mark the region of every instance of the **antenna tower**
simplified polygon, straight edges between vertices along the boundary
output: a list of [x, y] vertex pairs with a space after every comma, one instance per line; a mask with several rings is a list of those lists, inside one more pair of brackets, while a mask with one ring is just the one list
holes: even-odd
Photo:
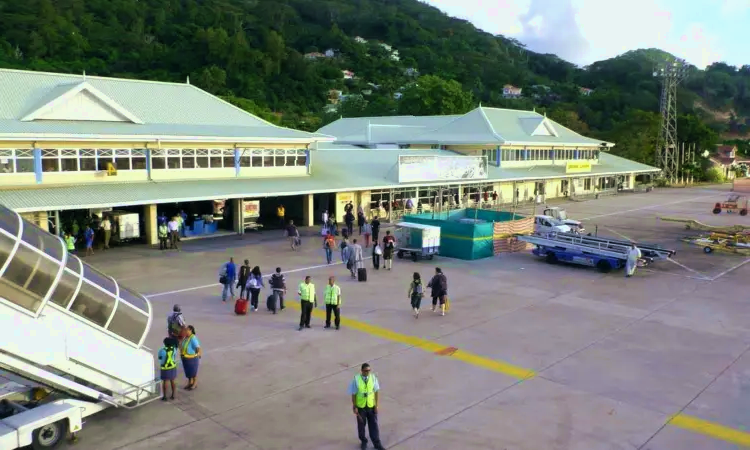
[[660, 103], [661, 121], [660, 134], [657, 141], [656, 154], [656, 165], [662, 169], [664, 178], [670, 183], [674, 183], [679, 176], [680, 166], [679, 150], [677, 143], [677, 88], [680, 82], [686, 79], [689, 65], [682, 59], [675, 59], [663, 63], [656, 68], [653, 73], [654, 77], [659, 77], [662, 81], [662, 87]]

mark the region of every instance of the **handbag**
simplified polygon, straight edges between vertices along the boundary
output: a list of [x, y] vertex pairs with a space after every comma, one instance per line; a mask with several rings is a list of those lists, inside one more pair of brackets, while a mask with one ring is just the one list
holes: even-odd
[[222, 284], [226, 284], [228, 280], [226, 275], [220, 275], [219, 279], [219, 283]]
[[445, 311], [450, 311], [450, 301], [448, 296], [446, 294], [445, 301]]

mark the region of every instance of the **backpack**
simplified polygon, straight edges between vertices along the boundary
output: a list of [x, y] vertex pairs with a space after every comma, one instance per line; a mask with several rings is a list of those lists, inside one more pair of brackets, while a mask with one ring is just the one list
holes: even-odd
[[281, 274], [273, 274], [270, 281], [271, 287], [275, 289], [283, 289], [284, 287], [284, 276]]
[[248, 286], [251, 288], [256, 289], [261, 288], [259, 278], [252, 274], [248, 282]]
[[182, 315], [180, 314], [174, 314], [169, 317], [168, 323], [169, 321], [169, 327], [170, 331], [175, 334], [179, 334], [182, 328], [177, 319], [178, 315]]
[[413, 292], [418, 295], [421, 296], [423, 295], [423, 287], [421, 282], [415, 284], [414, 290]]

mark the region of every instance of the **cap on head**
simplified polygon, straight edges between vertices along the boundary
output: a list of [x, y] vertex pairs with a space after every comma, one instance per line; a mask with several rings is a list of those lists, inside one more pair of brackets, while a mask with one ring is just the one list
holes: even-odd
[[181, 312], [181, 308], [180, 305], [176, 304], [173, 307], [173, 311], [176, 312]]

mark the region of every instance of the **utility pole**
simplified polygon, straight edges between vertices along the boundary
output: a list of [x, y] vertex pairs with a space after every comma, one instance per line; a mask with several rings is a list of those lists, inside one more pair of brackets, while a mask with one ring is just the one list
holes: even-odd
[[661, 78], [662, 82], [662, 87], [660, 103], [661, 121], [660, 134], [657, 141], [656, 156], [657, 166], [662, 169], [663, 176], [670, 183], [675, 183], [679, 176], [680, 165], [679, 152], [677, 141], [677, 86], [687, 77], [688, 64], [681, 58], [663, 63], [653, 71], [653, 76]]

